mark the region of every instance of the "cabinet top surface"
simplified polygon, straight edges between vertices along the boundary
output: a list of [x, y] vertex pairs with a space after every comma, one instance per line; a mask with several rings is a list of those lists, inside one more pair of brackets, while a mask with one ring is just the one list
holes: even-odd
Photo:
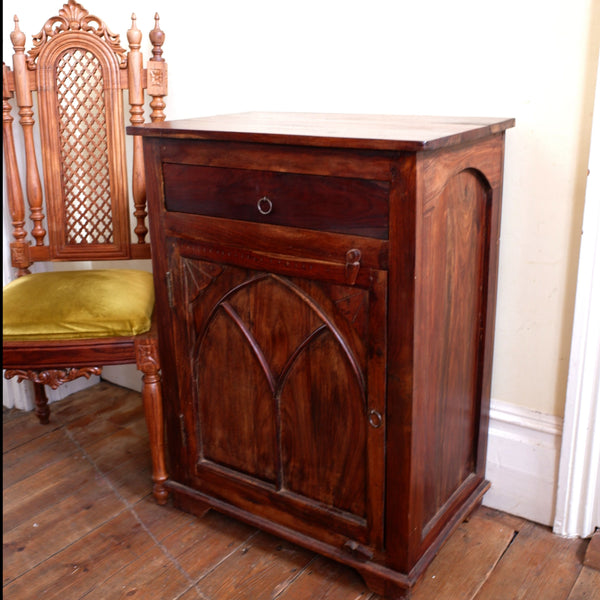
[[513, 118], [364, 115], [317, 113], [248, 112], [243, 113], [151, 123], [126, 128], [128, 133], [148, 137], [183, 138], [189, 139], [235, 141], [346, 148], [405, 151], [430, 150], [476, 140], [501, 132], [515, 125]]

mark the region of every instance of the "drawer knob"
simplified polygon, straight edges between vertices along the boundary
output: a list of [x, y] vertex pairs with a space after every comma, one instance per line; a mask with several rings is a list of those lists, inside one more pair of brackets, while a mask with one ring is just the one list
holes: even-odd
[[273, 206], [271, 200], [266, 196], [264, 196], [258, 200], [257, 205], [258, 210], [260, 214], [264, 215], [268, 215], [272, 210]]

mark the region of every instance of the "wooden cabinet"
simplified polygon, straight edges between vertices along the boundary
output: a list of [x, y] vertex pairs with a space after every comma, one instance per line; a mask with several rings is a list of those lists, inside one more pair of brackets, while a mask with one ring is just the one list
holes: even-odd
[[129, 129], [143, 136], [159, 325], [169, 476], [165, 484], [177, 506], [200, 515], [212, 507], [356, 568], [373, 590], [389, 598], [404, 598], [448, 534], [477, 505], [490, 484], [484, 478], [494, 324], [504, 133], [514, 120], [252, 113], [162, 123]]

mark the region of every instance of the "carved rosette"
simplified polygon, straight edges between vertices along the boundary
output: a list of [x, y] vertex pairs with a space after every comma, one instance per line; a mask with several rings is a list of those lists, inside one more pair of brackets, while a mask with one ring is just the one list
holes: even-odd
[[33, 47], [28, 54], [27, 61], [29, 68], [35, 68], [34, 64], [43, 47], [54, 37], [65, 31], [84, 31], [93, 33], [100, 38], [104, 38], [119, 58], [121, 67], [125, 67], [127, 63], [126, 51], [120, 44], [120, 34], [114, 34], [102, 20], [93, 15], [80, 4], [74, 0], [68, 0], [68, 4], [64, 4], [58, 15], [47, 20], [42, 29], [37, 35], [33, 36]]
[[157, 63], [148, 68], [148, 87], [149, 93], [156, 92], [164, 92], [167, 84], [166, 67], [166, 63]]
[[13, 266], [19, 269], [20, 274], [30, 273], [28, 269], [32, 262], [30, 258], [30, 245], [26, 242], [13, 242], [10, 244], [11, 260]]
[[24, 380], [28, 380], [38, 384], [49, 385], [52, 389], [56, 389], [62, 384], [84, 376], [88, 379], [93, 375], [100, 375], [102, 371], [102, 367], [85, 367], [83, 368], [49, 369], [45, 370], [9, 369], [5, 370], [5, 378], [10, 379], [16, 376], [19, 383]]

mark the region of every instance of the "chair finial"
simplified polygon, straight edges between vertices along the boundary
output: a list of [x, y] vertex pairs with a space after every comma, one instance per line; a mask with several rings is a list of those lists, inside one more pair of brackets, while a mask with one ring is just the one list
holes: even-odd
[[153, 30], [149, 33], [150, 40], [153, 45], [152, 54], [152, 60], [159, 62], [163, 62], [164, 60], [162, 57], [162, 45], [165, 39], [165, 33], [160, 29], [159, 22], [160, 17], [159, 17], [158, 13], [155, 13], [155, 26]]
[[14, 15], [14, 21], [15, 25], [14, 30], [10, 35], [11, 41], [15, 50], [25, 50], [26, 36], [20, 29], [19, 26], [19, 20], [17, 16], [18, 15]]
[[131, 17], [132, 21], [131, 28], [127, 32], [127, 37], [129, 44], [130, 48], [138, 50], [141, 46], [142, 37], [142, 33], [137, 26], [137, 22], [135, 13], [133, 13]]

